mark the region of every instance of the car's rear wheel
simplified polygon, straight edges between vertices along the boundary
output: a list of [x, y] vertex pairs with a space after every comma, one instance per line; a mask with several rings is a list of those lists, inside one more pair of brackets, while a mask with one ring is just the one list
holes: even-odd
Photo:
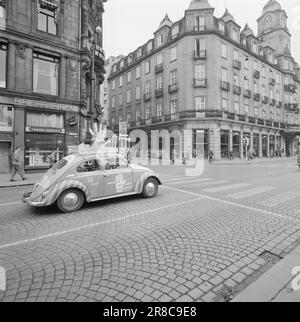
[[82, 206], [84, 202], [84, 197], [83, 192], [77, 189], [68, 189], [61, 194], [57, 200], [57, 205], [60, 210], [65, 213], [74, 212], [78, 211]]
[[150, 178], [146, 180], [144, 184], [143, 191], [142, 193], [145, 198], [153, 198], [157, 194], [158, 188], [158, 182], [157, 180], [153, 178]]

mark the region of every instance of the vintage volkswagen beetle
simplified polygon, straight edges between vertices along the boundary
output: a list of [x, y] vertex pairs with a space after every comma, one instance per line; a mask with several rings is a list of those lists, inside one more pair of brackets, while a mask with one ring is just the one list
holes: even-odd
[[116, 153], [96, 153], [76, 154], [67, 156], [60, 161], [45, 174], [41, 181], [35, 184], [33, 192], [23, 196], [23, 202], [29, 205], [39, 207], [51, 205], [55, 203], [62, 212], [74, 212], [79, 210], [85, 202], [90, 202], [129, 195], [141, 194], [146, 198], [152, 198], [157, 194], [158, 188], [161, 183], [158, 175], [151, 170], [141, 166], [133, 164], [129, 164], [124, 157]]

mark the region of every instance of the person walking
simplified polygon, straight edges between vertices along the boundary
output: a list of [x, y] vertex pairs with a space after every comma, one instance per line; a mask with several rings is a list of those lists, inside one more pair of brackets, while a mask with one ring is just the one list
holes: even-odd
[[47, 161], [49, 164], [51, 169], [53, 166], [54, 166], [57, 161], [56, 158], [56, 151], [53, 151], [52, 154], [47, 157]]
[[11, 162], [11, 177], [10, 181], [15, 181], [14, 179], [17, 172], [21, 177], [23, 181], [27, 179], [27, 177], [25, 177], [24, 169], [21, 162], [20, 151], [21, 153], [21, 148], [17, 147], [12, 155]]
[[214, 154], [212, 150], [210, 150], [208, 155], [209, 159], [209, 164], [212, 164], [213, 162], [213, 158]]

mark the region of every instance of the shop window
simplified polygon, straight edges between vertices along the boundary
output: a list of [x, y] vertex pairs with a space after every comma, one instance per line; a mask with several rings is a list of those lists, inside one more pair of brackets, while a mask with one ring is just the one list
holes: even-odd
[[32, 127], [51, 128], [64, 129], [64, 123], [63, 114], [59, 114], [41, 113], [28, 112], [27, 115], [26, 127]]
[[13, 108], [10, 106], [0, 105], [0, 130], [3, 131], [12, 131], [13, 129]]
[[45, 32], [53, 35], [57, 35], [57, 23], [56, 19], [57, 15], [57, 10], [58, 6], [51, 1], [39, 0], [38, 3], [38, 29]]
[[1, 44], [0, 42], [0, 88], [6, 88], [6, 74], [7, 56], [7, 45], [5, 44]]
[[38, 93], [51, 95], [56, 96], [58, 95], [59, 67], [59, 59], [54, 57], [49, 56], [39, 53], [33, 53], [33, 92]]

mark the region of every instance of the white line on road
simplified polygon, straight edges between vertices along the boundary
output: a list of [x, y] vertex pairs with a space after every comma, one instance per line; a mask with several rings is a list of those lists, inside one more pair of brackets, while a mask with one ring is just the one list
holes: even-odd
[[181, 206], [193, 202], [198, 201], [204, 199], [201, 197], [197, 197], [197, 198], [165, 206], [152, 209], [138, 213], [117, 218], [110, 220], [103, 221], [96, 223], [91, 224], [82, 226], [75, 228], [45, 235], [40, 236], [35, 238], [18, 241], [13, 243], [0, 245], [0, 250], [5, 248], [22, 245], [27, 243], [34, 242], [49, 238], [55, 237], [66, 234], [71, 233], [77, 232], [83, 230], [91, 228], [94, 228], [105, 224], [109, 224], [127, 219], [135, 217], [138, 217], [142, 215], [149, 214], [155, 212], [164, 210], [169, 208]]
[[10, 206], [20, 204], [22, 204], [22, 202], [18, 201], [18, 202], [4, 203], [0, 203], [0, 207], [5, 206]]
[[213, 193], [222, 192], [230, 190], [239, 189], [237, 188], [242, 188], [250, 186], [250, 184], [242, 183], [238, 184], [236, 184], [221, 186], [213, 188], [211, 188], [203, 189], [204, 192]]
[[192, 196], [197, 196], [203, 198], [201, 199], [205, 199], [218, 202], [232, 206], [233, 206], [245, 209], [252, 211], [259, 212], [263, 214], [288, 220], [294, 222], [300, 222], [300, 219], [296, 219], [292, 217], [273, 212], [249, 206], [244, 205], [234, 202], [228, 201], [221, 199], [212, 197], [198, 193], [196, 193], [176, 188], [164, 186], [161, 186], [164, 188], [170, 190], [176, 191], [176, 192], [188, 194]]

